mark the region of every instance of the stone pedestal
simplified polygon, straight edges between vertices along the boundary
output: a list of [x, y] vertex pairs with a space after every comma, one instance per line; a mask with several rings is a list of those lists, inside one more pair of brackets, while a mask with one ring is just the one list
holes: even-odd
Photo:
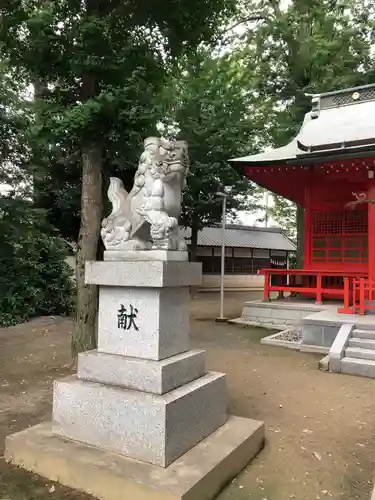
[[86, 272], [86, 283], [99, 285], [98, 351], [85, 353], [78, 358], [78, 376], [55, 382], [53, 408], [53, 430], [54, 434], [159, 466], [166, 467], [225, 423], [227, 418], [225, 376], [217, 373], [206, 373], [203, 353], [189, 350], [189, 286], [199, 284], [201, 277], [200, 264], [184, 261], [150, 260], [88, 262]]
[[[248, 421], [250, 431], [246, 433], [246, 419], [235, 419], [227, 422], [225, 374], [206, 372], [204, 351], [189, 350], [189, 287], [201, 284], [201, 264], [186, 262], [186, 253], [151, 251], [128, 254], [106, 252], [107, 261], [86, 263], [86, 283], [99, 285], [98, 350], [79, 354], [77, 375], [54, 383], [52, 427], [27, 430], [27, 443], [33, 442], [37, 450], [50, 434], [55, 443], [60, 439], [71, 443], [64, 450], [76, 448], [77, 461], [84, 445], [105, 453], [114, 453], [128, 461], [133, 460], [131, 467], [142, 468], [141, 462], [155, 468], [154, 475], [159, 476], [158, 468], [167, 468], [176, 462], [181, 464], [176, 468], [183, 474], [185, 457], [200, 443], [212, 440], [223, 447], [229, 433], [239, 431], [252, 453], [238, 453], [238, 467], [231, 465], [227, 472], [221, 469], [226, 453], [235, 457], [239, 442], [220, 451], [221, 461], [202, 456], [202, 461], [210, 459], [209, 471], [220, 467], [220, 477], [209, 491], [214, 491], [250, 460], [262, 445], [264, 434], [263, 423]], [[27, 467], [26, 446], [18, 446], [26, 435], [21, 433], [8, 439], [6, 455], [9, 460]], [[195, 500], [210, 498], [206, 493], [199, 494], [199, 487], [192, 481], [191, 485]], [[71, 485], [65, 477], [72, 477], [72, 469], [67, 474], [59, 473], [59, 481]], [[36, 465], [31, 469], [50, 477], [48, 470]], [[85, 487], [83, 483], [77, 486], [101, 498], [108, 498]], [[148, 478], [146, 482], [151, 492], [156, 486]], [[153, 497], [145, 493], [140, 499]], [[202, 478], [198, 473], [196, 481], [201, 482]], [[221, 428], [226, 429], [220, 434], [215, 433]], [[130, 480], [125, 472], [124, 481]]]

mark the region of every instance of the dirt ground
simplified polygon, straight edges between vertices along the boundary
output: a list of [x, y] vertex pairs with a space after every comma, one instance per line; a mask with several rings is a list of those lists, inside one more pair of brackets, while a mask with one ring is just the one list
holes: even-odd
[[[193, 297], [191, 303], [191, 321], [192, 343], [195, 347], [207, 349], [209, 368], [227, 373], [230, 412], [237, 415], [263, 420], [266, 424], [267, 440], [265, 448], [258, 457], [220, 496], [218, 500], [309, 500], [330, 498], [346, 500], [369, 499], [374, 469], [375, 445], [375, 381], [342, 375], [324, 373], [317, 369], [319, 356], [259, 345], [259, 339], [268, 333], [264, 330], [244, 328], [225, 324], [216, 324], [213, 320], [218, 313], [219, 295], [211, 293]], [[4, 436], [50, 418], [52, 381], [70, 372], [69, 338], [72, 327], [71, 319], [43, 318], [16, 327], [0, 330], [0, 458], [3, 453]], [[6, 464], [1, 457], [0, 462], [0, 500], [85, 500], [86, 496], [66, 489]], [[230, 293], [226, 299], [226, 314], [231, 317], [239, 316], [243, 301], [256, 297], [248, 293]]]

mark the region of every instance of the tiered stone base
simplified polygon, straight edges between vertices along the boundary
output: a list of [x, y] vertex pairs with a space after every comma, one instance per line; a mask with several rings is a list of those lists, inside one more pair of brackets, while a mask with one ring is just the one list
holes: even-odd
[[158, 361], [113, 355], [96, 351], [83, 352], [79, 354], [77, 375], [79, 379], [146, 392], [156, 394], [165, 394], [206, 374], [205, 351], [199, 350], [190, 350], [181, 354]]
[[225, 375], [216, 373], [210, 373], [163, 395], [158, 395], [80, 380], [75, 377], [71, 377], [55, 382], [53, 413], [53, 431], [56, 435], [122, 454], [128, 457], [165, 467], [175, 460], [225, 423], [227, 418]]
[[6, 441], [5, 457], [7, 461], [69, 487], [86, 492], [101, 500], [210, 500], [257, 455], [264, 443], [264, 424], [254, 420], [230, 417], [226, 424], [197, 445], [168, 467], [164, 468], [130, 459], [79, 443], [63, 439], [52, 434], [51, 424], [42, 424], [8, 437]]
[[135, 260], [92, 262], [86, 263], [86, 283], [99, 285], [98, 350], [79, 354], [77, 375], [54, 383], [52, 425], [38, 426], [7, 438], [6, 456], [11, 462], [72, 487], [83, 490], [105, 500], [183, 500], [210, 500], [222, 486], [245, 466], [261, 448], [264, 438], [263, 423], [227, 417], [225, 374], [206, 372], [204, 351], [189, 351], [189, 288], [201, 281], [201, 265], [161, 255], [165, 260], [149, 260], [141, 255]]

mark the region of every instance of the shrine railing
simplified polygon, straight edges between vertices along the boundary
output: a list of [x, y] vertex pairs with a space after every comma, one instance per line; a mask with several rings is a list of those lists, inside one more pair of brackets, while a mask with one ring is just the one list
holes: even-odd
[[344, 306], [337, 311], [344, 314], [357, 314], [364, 315], [368, 311], [375, 311], [375, 281], [362, 277], [358, 278], [344, 278]]
[[[351, 272], [312, 270], [284, 269], [262, 269], [259, 273], [264, 275], [265, 279], [264, 290], [264, 300], [270, 300], [272, 292], [278, 292], [279, 298], [284, 298], [284, 293], [299, 294], [306, 296], [314, 297], [317, 304], [322, 304], [325, 297], [329, 297], [345, 301], [345, 294], [348, 294], [348, 282], [344, 281], [349, 279], [349, 290], [350, 288], [350, 280], [365, 279], [366, 273]], [[349, 310], [348, 306], [345, 310]]]

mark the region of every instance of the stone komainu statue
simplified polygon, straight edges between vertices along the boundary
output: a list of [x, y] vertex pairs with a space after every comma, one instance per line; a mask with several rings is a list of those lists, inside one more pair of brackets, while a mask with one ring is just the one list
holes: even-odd
[[128, 194], [124, 187], [122, 181], [117, 178], [111, 178], [108, 192], [108, 196], [113, 208], [109, 217], [103, 220], [101, 233], [106, 250], [128, 251], [157, 249], [181, 251], [186, 251], [186, 244], [179, 234], [178, 220], [181, 214], [182, 192], [185, 186], [189, 167], [188, 148], [186, 143], [182, 141], [168, 141], [164, 139], [151, 137], [144, 141], [144, 151], [141, 155], [132, 190]]

